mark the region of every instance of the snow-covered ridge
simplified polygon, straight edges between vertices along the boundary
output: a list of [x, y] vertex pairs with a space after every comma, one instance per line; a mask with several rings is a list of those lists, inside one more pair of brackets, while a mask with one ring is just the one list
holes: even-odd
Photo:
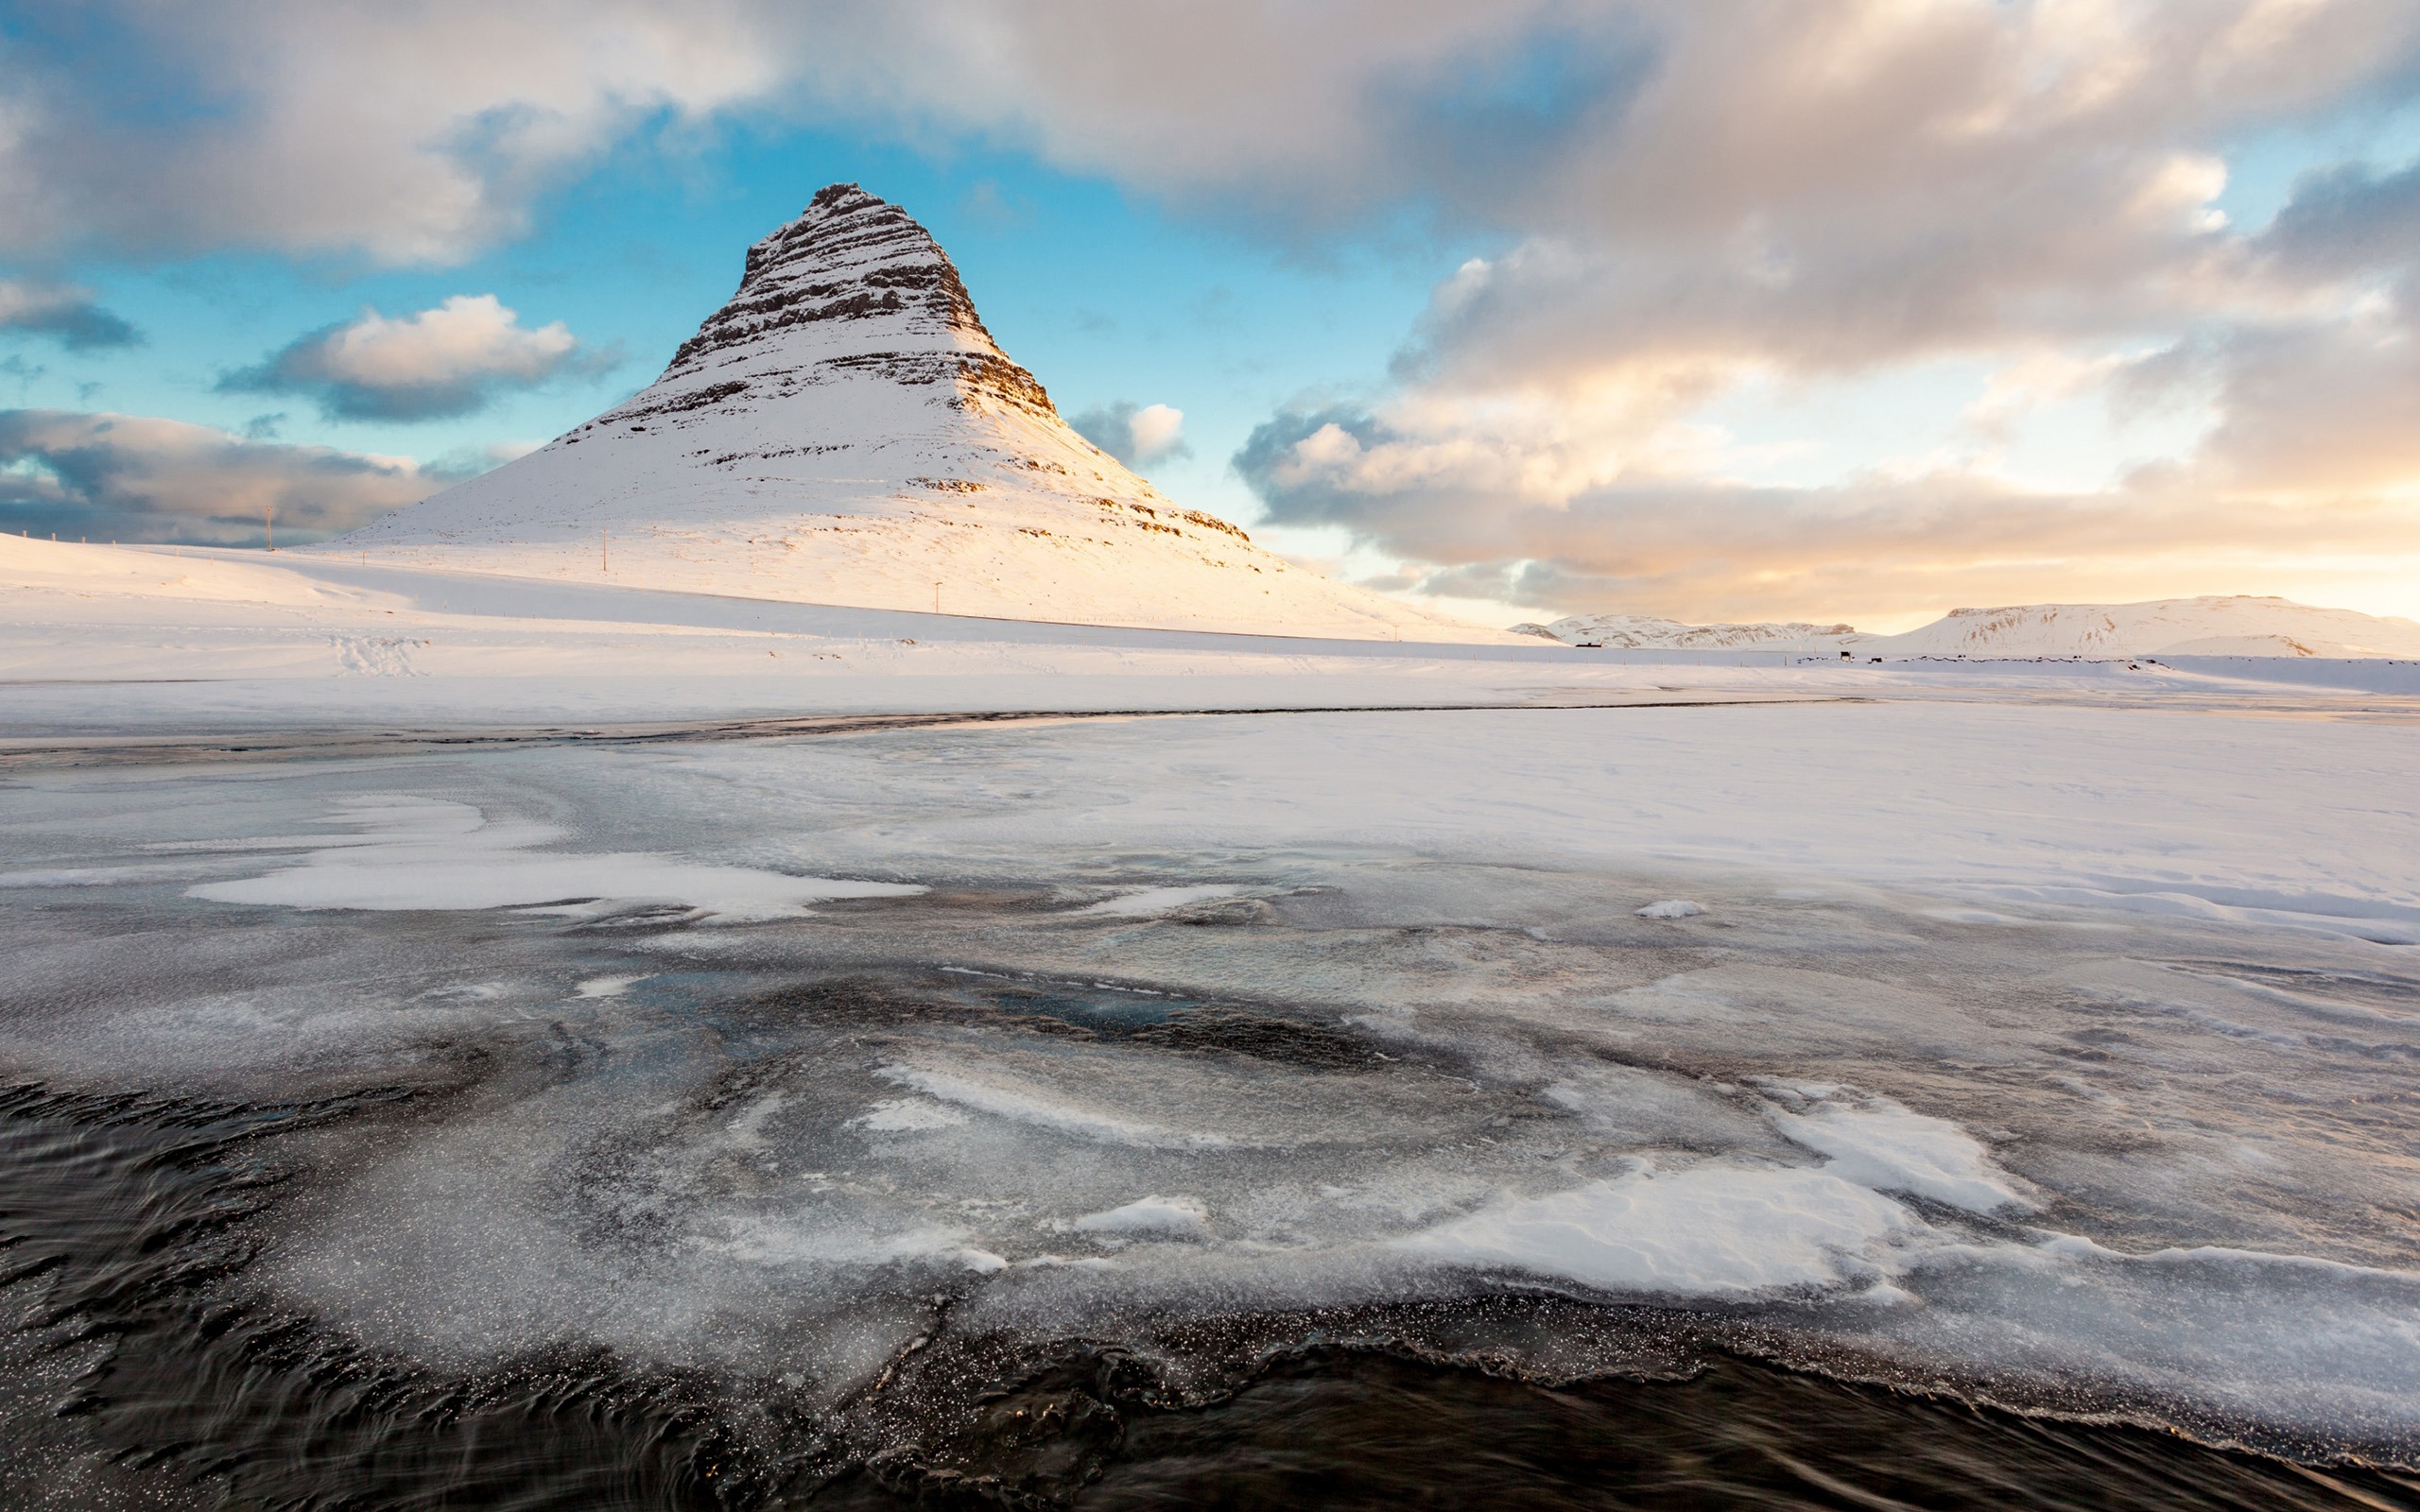
[[1608, 648], [1696, 649], [1784, 649], [1824, 644], [1854, 634], [1853, 627], [1843, 624], [1822, 626], [1801, 623], [1717, 624], [1699, 626], [1642, 615], [1610, 613], [1565, 617], [1547, 625], [1524, 624], [1510, 627], [1512, 632]]
[[1512, 631], [1604, 648], [1694, 649], [1847, 650], [1872, 656], [1997, 658], [2203, 656], [2420, 659], [2420, 622], [2303, 605], [2276, 597], [2208, 595], [2121, 605], [2048, 605], [1956, 609], [1933, 624], [1894, 636], [1858, 634], [1848, 625], [1735, 624], [1695, 626], [1633, 614], [1576, 615], [1546, 625], [1515, 625]]
[[1507, 637], [1327, 579], [1259, 547], [1232, 524], [1176, 504], [1069, 428], [1038, 381], [996, 346], [946, 252], [906, 213], [851, 184], [822, 189], [801, 215], [750, 249], [740, 284], [644, 391], [511, 464], [397, 512], [320, 550], [406, 565], [845, 606], [1135, 627], [1439, 641], [1504, 641]]
[[1884, 655], [2150, 657], [2178, 655], [2394, 658], [2420, 657], [2420, 622], [2303, 605], [2277, 597], [2207, 595], [2123, 605], [2048, 605], [1955, 610], [1938, 622], [1901, 635], [1865, 640], [1859, 648]]

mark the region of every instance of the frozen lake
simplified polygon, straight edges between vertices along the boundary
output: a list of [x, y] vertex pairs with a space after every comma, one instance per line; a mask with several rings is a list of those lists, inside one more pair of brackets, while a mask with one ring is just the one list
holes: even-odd
[[[785, 738], [14, 768], [5, 778], [0, 1058], [11, 1082], [11, 1300], [44, 1326], [9, 1348], [9, 1441], [67, 1504], [131, 1504], [199, 1469], [245, 1478], [248, 1435], [310, 1434], [414, 1400], [607, 1402], [761, 1499], [890, 1464], [892, 1488], [950, 1467], [1049, 1490], [1106, 1463], [1069, 1402], [1205, 1403], [1267, 1376], [1273, 1351], [1372, 1346], [1539, 1383], [1686, 1376], [1760, 1393], [1754, 1361], [2328, 1463], [2420, 1464], [2420, 746], [2405, 717], [2050, 704], [1952, 702], [1070, 719]], [[1059, 1429], [1004, 1437], [987, 1392], [1114, 1355], [1117, 1382], [1059, 1390]], [[138, 1364], [88, 1338], [92, 1319], [153, 1341]]]

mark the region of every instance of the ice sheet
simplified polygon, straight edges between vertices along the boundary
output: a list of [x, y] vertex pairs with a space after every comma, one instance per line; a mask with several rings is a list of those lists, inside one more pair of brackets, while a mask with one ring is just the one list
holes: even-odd
[[475, 910], [545, 904], [560, 912], [584, 913], [645, 903], [683, 906], [705, 917], [735, 920], [803, 915], [806, 904], [838, 899], [908, 896], [923, 889], [911, 885], [786, 875], [753, 868], [700, 864], [650, 853], [548, 853], [531, 849], [560, 838], [555, 830], [528, 823], [490, 825], [475, 808], [440, 799], [395, 796], [348, 799], [336, 814], [358, 832], [349, 842], [312, 851], [302, 864], [249, 879], [203, 884], [188, 889], [188, 896], [222, 902], [311, 908]]
[[1210, 1214], [1201, 1200], [1185, 1196], [1165, 1197], [1153, 1194], [1108, 1211], [1088, 1214], [1076, 1220], [1073, 1226], [1079, 1232], [1130, 1236], [1160, 1236], [1187, 1238], [1207, 1235]]
[[1449, 1263], [1512, 1270], [1566, 1279], [1605, 1293], [1738, 1298], [1889, 1278], [1902, 1269], [1893, 1248], [1926, 1230], [1901, 1205], [1827, 1171], [1707, 1164], [1667, 1172], [1651, 1169], [1544, 1195], [1507, 1201], [1401, 1241], [1405, 1248]]
[[[1155, 1319], [1547, 1289], [1738, 1318], [1931, 1382], [2195, 1426], [2245, 1418], [2336, 1444], [2420, 1445], [2411, 1210], [2420, 1199], [2408, 1078], [2420, 1057], [2420, 978], [2394, 934], [2420, 898], [2410, 727], [2099, 709], [1942, 705], [1297, 716], [918, 730], [683, 748], [558, 747], [364, 761], [26, 772], [6, 790], [8, 973], [0, 1051], [14, 1075], [269, 1100], [365, 1086], [445, 1092], [325, 1136], [252, 1277], [280, 1305], [452, 1368], [565, 1342], [842, 1399], [938, 1328], [1150, 1344]], [[826, 877], [886, 879], [813, 912]], [[1685, 898], [1704, 913], [1659, 921], [1637, 910]], [[547, 868], [613, 876], [562, 891]]]
[[1769, 1114], [1786, 1138], [1827, 1157], [1827, 1169], [1843, 1178], [1877, 1190], [1906, 1192], [1977, 1214], [2033, 1207], [2010, 1176], [1997, 1168], [1985, 1146], [1955, 1123], [1917, 1113], [1887, 1098], [1859, 1096], [1851, 1090], [1829, 1085], [1768, 1081], [1764, 1089], [1785, 1105]]

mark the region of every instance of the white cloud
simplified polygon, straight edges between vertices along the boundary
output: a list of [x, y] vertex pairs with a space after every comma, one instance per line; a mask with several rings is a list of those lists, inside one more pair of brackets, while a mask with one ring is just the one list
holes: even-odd
[[1109, 405], [1086, 411], [1072, 417], [1069, 423], [1096, 445], [1129, 467], [1142, 467], [1191, 453], [1184, 433], [1184, 412], [1162, 403], [1139, 407], [1133, 402], [1122, 400]]
[[458, 416], [476, 411], [499, 389], [535, 385], [580, 364], [579, 345], [561, 320], [529, 330], [493, 295], [454, 296], [433, 309], [392, 319], [370, 308], [353, 322], [307, 334], [255, 367], [227, 376], [219, 386], [223, 390], [314, 396], [330, 418], [415, 420]]
[[1136, 410], [1127, 421], [1132, 451], [1137, 461], [1147, 463], [1169, 457], [1184, 446], [1184, 415], [1182, 411], [1163, 404], [1154, 404]]
[[387, 510], [416, 501], [444, 485], [406, 458], [262, 441], [177, 421], [129, 415], [18, 410], [0, 412], [0, 518], [21, 527], [123, 541], [249, 541], [257, 539], [264, 508], [274, 509], [280, 538], [305, 541], [354, 528]]
[[1966, 408], [1965, 417], [1981, 434], [2002, 438], [2018, 420], [2040, 406], [2101, 388], [2127, 364], [2121, 352], [2084, 356], [2054, 349], [2043, 349], [2021, 352], [1991, 376], [1982, 394]]

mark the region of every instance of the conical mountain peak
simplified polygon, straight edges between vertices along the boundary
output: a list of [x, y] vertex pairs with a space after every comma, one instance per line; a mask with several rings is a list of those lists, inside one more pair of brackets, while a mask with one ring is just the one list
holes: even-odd
[[929, 232], [903, 210], [850, 183], [836, 183], [818, 192], [801, 215], [749, 248], [739, 289], [676, 352], [657, 387], [764, 357], [810, 353], [821, 361], [855, 357], [869, 374], [905, 383], [966, 385], [989, 399], [1056, 416], [1046, 392], [1030, 374], [1006, 357], [984, 326], [955, 266]]
[[820, 190], [800, 215], [749, 248], [738, 286], [645, 390], [524, 457], [355, 532], [339, 549], [393, 550], [445, 565], [528, 576], [603, 578], [629, 586], [999, 617], [1382, 638], [1459, 639], [1469, 630], [1325, 578], [1260, 549], [1233, 524], [1176, 505], [1066, 425], [1040, 384], [994, 342], [950, 257], [908, 214], [852, 183]]

